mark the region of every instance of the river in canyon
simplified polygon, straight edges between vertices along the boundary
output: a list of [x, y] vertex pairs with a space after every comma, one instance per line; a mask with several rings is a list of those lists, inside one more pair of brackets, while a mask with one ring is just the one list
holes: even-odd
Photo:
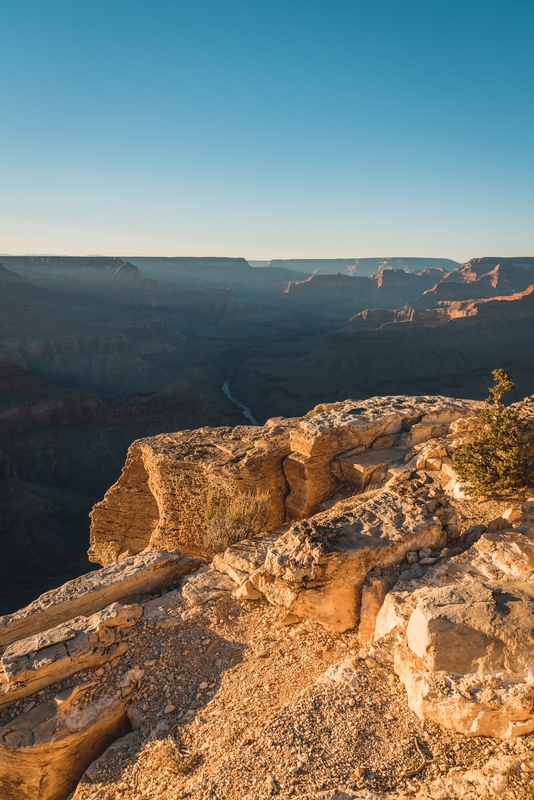
[[231, 393], [229, 387], [229, 379], [222, 385], [222, 390], [229, 400], [235, 404], [242, 412], [244, 417], [248, 420], [254, 425], [259, 425], [259, 424], [252, 414], [251, 410], [234, 397]]

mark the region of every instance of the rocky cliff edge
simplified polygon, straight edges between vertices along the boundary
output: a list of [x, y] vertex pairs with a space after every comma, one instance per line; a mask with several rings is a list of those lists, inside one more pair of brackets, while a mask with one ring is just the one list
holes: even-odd
[[[122, 477], [93, 511], [92, 556], [106, 566], [48, 593], [21, 611], [0, 619], [0, 791], [5, 800], [110, 800], [299, 797], [327, 800], [476, 800], [531, 798], [534, 767], [534, 502], [518, 495], [504, 503], [471, 501], [463, 495], [451, 463], [455, 446], [469, 437], [480, 404], [440, 397], [391, 397], [319, 406], [303, 418], [271, 420], [264, 428], [203, 429], [141, 440], [132, 445]], [[270, 520], [264, 534], [228, 547], [210, 561], [181, 552], [201, 549], [207, 494], [216, 491], [225, 498], [260, 488], [271, 497]], [[532, 403], [525, 402], [522, 413], [531, 414]]]

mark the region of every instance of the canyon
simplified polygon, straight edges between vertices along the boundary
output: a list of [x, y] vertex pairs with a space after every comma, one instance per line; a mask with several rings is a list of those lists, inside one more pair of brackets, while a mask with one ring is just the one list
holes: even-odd
[[320, 259], [313, 258], [307, 259], [276, 259], [265, 262], [265, 266], [292, 269], [313, 274], [335, 274], [340, 273], [355, 276], [370, 276], [386, 269], [393, 269], [406, 270], [410, 272], [416, 272], [431, 268], [440, 268], [445, 271], [456, 270], [462, 265], [452, 259], [442, 258], [428, 258], [394, 257], [392, 258], [354, 258]]
[[510, 369], [518, 387], [515, 399], [533, 392], [531, 354], [533, 258], [475, 258], [463, 265], [444, 259], [340, 259], [272, 261], [254, 268], [244, 258], [141, 258], [42, 256], [2, 256], [0, 270], [0, 446], [2, 462], [0, 501], [2, 505], [0, 610], [7, 612], [33, 599], [41, 592], [91, 568], [86, 556], [89, 532], [88, 512], [119, 476], [129, 445], [138, 438], [210, 425], [233, 427], [279, 416], [303, 415], [315, 404], [383, 394], [439, 394], [476, 399], [484, 398], [491, 371], [497, 364]]
[[[303, 413], [313, 404], [352, 397], [364, 398], [374, 394], [429, 392], [480, 399], [484, 397], [493, 365], [501, 363], [515, 375], [518, 397], [534, 392], [532, 357], [533, 258], [510, 260], [503, 266], [501, 259], [474, 259], [457, 272], [449, 272], [431, 289], [424, 290], [419, 298], [407, 300], [408, 290], [402, 296], [406, 304], [394, 310], [391, 296], [353, 314], [341, 328], [318, 337], [311, 335], [284, 346], [275, 343], [259, 347], [236, 371], [229, 386], [235, 395], [250, 407], [260, 422], [275, 413], [290, 415]], [[370, 294], [375, 300], [383, 287], [397, 280], [393, 270], [380, 273], [389, 277]], [[321, 318], [321, 292], [317, 292], [315, 302], [306, 301]], [[401, 272], [401, 283], [407, 286]], [[337, 279], [352, 280], [340, 275]]]
[[[0, 789], [5, 800], [91, 800], [289, 798], [332, 800], [513, 800], [531, 797], [534, 764], [534, 687], [532, 681], [534, 598], [534, 502], [527, 487], [500, 499], [469, 499], [454, 470], [454, 452], [472, 436], [482, 402], [434, 395], [395, 395], [320, 404], [298, 418], [275, 417], [262, 426], [207, 426], [144, 437], [131, 445], [121, 475], [92, 509], [89, 557], [99, 568], [75, 578], [0, 619]], [[222, 547], [210, 557], [203, 547], [209, 497], [216, 493], [224, 503], [260, 491], [270, 498], [265, 526], [256, 536]], [[534, 397], [513, 405], [530, 430], [534, 430]]]

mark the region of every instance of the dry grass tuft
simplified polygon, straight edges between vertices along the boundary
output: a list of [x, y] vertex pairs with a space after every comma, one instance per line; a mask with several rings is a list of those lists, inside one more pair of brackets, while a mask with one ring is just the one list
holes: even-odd
[[170, 739], [165, 739], [148, 744], [150, 749], [148, 756], [151, 763], [151, 768], [161, 771], [162, 770], [174, 775], [185, 775], [194, 769], [200, 763], [200, 755], [197, 753], [192, 753], [182, 745], [178, 745]]
[[208, 496], [205, 517], [205, 529], [203, 535], [203, 544], [206, 551], [212, 555], [225, 550], [228, 546], [252, 537], [265, 530], [268, 519], [270, 504], [270, 496], [266, 493], [246, 493], [238, 495], [231, 499], [222, 498], [212, 491]]

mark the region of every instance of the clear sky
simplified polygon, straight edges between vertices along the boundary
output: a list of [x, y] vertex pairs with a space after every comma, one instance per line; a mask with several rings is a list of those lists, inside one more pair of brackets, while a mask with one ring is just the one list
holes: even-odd
[[462, 261], [477, 255], [534, 255], [534, 0], [142, 0], [4, 0], [1, 7], [2, 43], [0, 57], [0, 252], [138, 255], [241, 255], [253, 259], [287, 257], [444, 256]]

